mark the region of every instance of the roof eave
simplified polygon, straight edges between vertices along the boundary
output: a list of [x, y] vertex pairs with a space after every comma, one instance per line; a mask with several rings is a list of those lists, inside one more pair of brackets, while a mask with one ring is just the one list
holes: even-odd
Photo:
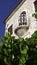
[[5, 25], [8, 21], [15, 13], [21, 6], [24, 2], [25, 1], [27, 0], [21, 0], [19, 4], [15, 7], [5, 19], [4, 21]]

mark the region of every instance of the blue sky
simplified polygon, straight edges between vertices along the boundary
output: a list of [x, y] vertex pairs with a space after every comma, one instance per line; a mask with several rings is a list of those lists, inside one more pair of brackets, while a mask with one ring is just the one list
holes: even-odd
[[3, 22], [4, 20], [14, 8], [20, 1], [21, 0], [0, 0], [0, 37], [4, 36], [5, 28], [5, 24]]

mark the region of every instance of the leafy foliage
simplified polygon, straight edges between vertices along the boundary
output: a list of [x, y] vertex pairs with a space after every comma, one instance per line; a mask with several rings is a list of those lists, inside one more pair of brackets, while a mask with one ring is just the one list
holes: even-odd
[[23, 38], [15, 39], [15, 37], [10, 35], [8, 32], [4, 38], [3, 37], [3, 42], [2, 46], [0, 46], [1, 47], [0, 50], [0, 65], [37, 65], [37, 31], [35, 31], [33, 35], [32, 34], [31, 38], [28, 38], [24, 40]]
[[34, 13], [31, 15], [37, 19], [37, 12], [35, 13]]
[[28, 64], [33, 65], [37, 65], [37, 31], [35, 31], [31, 38], [27, 39], [26, 40], [27, 43], [29, 48], [28, 53], [28, 60], [26, 62], [26, 64], [30, 65]]
[[15, 39], [15, 37], [12, 37], [8, 32], [4, 38], [3, 43], [3, 44], [1, 48], [1, 51], [0, 60], [3, 60], [1, 61], [5, 63], [3, 64], [10, 65], [21, 65], [25, 64], [28, 57], [27, 52], [28, 48], [26, 44], [25, 45], [26, 41], [25, 43], [24, 39], [20, 38], [19, 39]]
[[35, 31], [34, 34], [32, 34], [31, 38], [27, 38], [26, 40], [27, 44], [33, 46], [31, 47], [36, 47], [37, 45], [37, 31]]

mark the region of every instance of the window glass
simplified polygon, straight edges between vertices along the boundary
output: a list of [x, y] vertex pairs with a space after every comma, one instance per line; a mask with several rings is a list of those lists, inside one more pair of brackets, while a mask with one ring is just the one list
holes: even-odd
[[24, 10], [20, 15], [20, 21], [19, 25], [24, 25], [25, 24], [26, 26], [27, 22], [26, 13]]

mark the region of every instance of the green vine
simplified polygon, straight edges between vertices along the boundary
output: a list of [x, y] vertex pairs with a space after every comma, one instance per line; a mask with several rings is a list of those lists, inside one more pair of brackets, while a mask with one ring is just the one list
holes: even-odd
[[33, 35], [32, 34], [31, 38], [27, 38], [24, 40], [23, 38], [15, 39], [15, 37], [10, 35], [8, 32], [5, 37], [3, 39], [2, 45], [0, 47], [0, 65], [37, 65], [37, 31], [35, 31]]

